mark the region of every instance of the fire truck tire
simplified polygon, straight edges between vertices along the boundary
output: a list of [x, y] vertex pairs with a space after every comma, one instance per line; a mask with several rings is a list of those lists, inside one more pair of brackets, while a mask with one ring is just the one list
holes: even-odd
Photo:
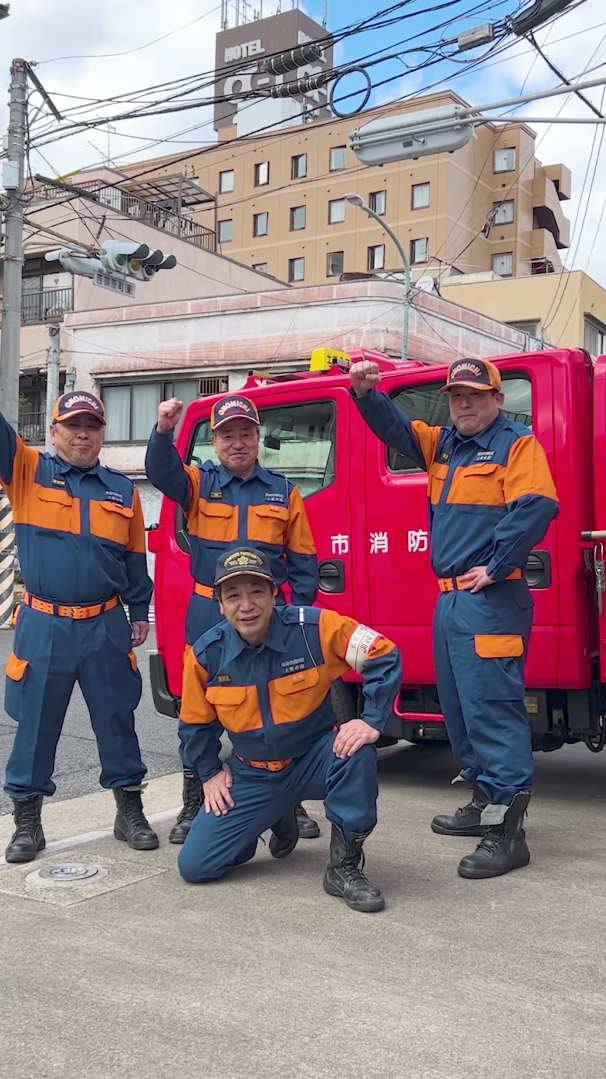
[[[359, 716], [359, 692], [355, 684], [345, 682], [339, 678], [332, 685], [332, 702], [338, 726]], [[387, 736], [381, 736], [376, 744], [377, 748], [397, 745], [398, 739]]]

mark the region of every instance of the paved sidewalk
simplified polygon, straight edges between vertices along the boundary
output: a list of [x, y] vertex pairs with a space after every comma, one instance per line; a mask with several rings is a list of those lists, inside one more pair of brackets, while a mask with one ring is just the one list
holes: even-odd
[[[604, 761], [579, 748], [539, 759], [539, 790], [530, 819], [532, 866], [495, 881], [471, 882], [457, 878], [456, 864], [471, 842], [434, 836], [427, 826], [433, 811], [457, 806], [462, 790], [448, 787], [453, 765], [447, 750], [406, 747], [382, 757], [380, 826], [367, 845], [369, 875], [384, 889], [389, 906], [383, 914], [357, 915], [321, 891], [328, 833], [319, 805], [312, 807], [322, 821], [322, 840], [302, 843], [285, 862], [274, 862], [263, 846], [254, 861], [213, 886], [189, 887], [175, 871], [176, 850], [167, 843], [169, 802], [178, 789], [178, 776], [153, 780], [148, 791], [163, 844], [158, 852], [136, 853], [106, 835], [72, 846], [66, 831], [76, 815], [83, 830], [111, 823], [111, 794], [71, 800], [72, 814], [63, 821], [47, 812], [50, 832], [63, 843], [31, 866], [0, 868], [1, 1073], [12, 1079], [110, 1079], [134, 1075], [149, 1079], [360, 1079], [372, 1076], [400, 1079], [600, 1079], [606, 1074], [604, 1011], [606, 859], [604, 855]], [[66, 860], [100, 867], [91, 883], [42, 885], [36, 874], [43, 864]]]

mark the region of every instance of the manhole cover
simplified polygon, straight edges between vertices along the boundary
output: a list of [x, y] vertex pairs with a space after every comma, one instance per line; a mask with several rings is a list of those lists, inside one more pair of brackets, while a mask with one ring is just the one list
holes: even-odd
[[65, 863], [45, 867], [39, 871], [39, 878], [48, 879], [55, 881], [79, 881], [89, 879], [97, 875], [99, 871], [97, 866], [78, 863]]

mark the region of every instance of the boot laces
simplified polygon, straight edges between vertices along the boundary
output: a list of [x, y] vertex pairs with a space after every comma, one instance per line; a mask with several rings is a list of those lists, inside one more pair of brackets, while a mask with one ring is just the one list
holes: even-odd
[[124, 791], [124, 799], [122, 805], [122, 809], [124, 816], [128, 823], [134, 826], [141, 825], [147, 826], [147, 821], [143, 812], [140, 791]]
[[38, 812], [38, 808], [35, 801], [25, 802], [20, 807], [15, 819], [16, 826], [15, 839], [21, 837], [28, 837], [32, 827], [36, 827], [39, 823]]
[[502, 845], [504, 837], [504, 832], [501, 830], [492, 829], [487, 832], [478, 845], [477, 850], [485, 851], [492, 856], [496, 855], [499, 851]]
[[194, 817], [201, 805], [201, 785], [197, 777], [188, 780], [185, 790], [184, 801], [183, 807], [180, 812], [177, 819], [177, 823]]
[[365, 855], [363, 849], [357, 848], [347, 850], [340, 866], [341, 871], [349, 884], [355, 884], [359, 883], [369, 887], [369, 883], [363, 871], [365, 866]]

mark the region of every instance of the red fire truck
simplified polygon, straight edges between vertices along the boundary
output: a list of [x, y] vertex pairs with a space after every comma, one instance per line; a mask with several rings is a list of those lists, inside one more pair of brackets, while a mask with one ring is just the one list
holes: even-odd
[[[260, 463], [283, 472], [301, 489], [317, 546], [320, 571], [319, 604], [353, 616], [390, 636], [402, 649], [405, 680], [385, 735], [417, 742], [446, 738], [432, 665], [431, 622], [438, 587], [429, 563], [426, 476], [410, 458], [386, 448], [365, 425], [350, 395], [344, 356], [322, 349], [311, 366], [325, 368], [274, 378], [252, 374], [242, 391], [255, 399], [262, 420]], [[535, 615], [526, 668], [527, 708], [536, 749], [552, 750], [568, 742], [584, 741], [594, 752], [604, 747], [606, 700], [606, 606], [603, 602], [606, 528], [606, 355], [594, 364], [584, 351], [559, 349], [495, 358], [503, 378], [504, 408], [514, 418], [531, 426], [545, 449], [562, 504], [540, 547], [532, 552], [524, 571], [535, 598]], [[155, 590], [157, 654], [150, 656], [153, 694], [158, 712], [178, 716], [184, 641], [184, 613], [193, 586], [188, 567], [189, 541], [181, 509], [164, 499], [159, 524], [148, 533], [149, 550], [156, 553]], [[411, 416], [437, 425], [449, 422], [447, 400], [436, 393], [446, 378], [446, 367], [414, 361], [399, 363], [375, 352], [353, 351], [350, 359], [371, 358], [379, 363], [382, 373], [380, 388]], [[180, 427], [176, 447], [187, 462], [201, 462], [212, 456], [208, 414], [216, 397], [205, 397], [190, 404]], [[342, 720], [357, 714], [359, 688], [354, 677], [335, 685], [335, 709]]]

